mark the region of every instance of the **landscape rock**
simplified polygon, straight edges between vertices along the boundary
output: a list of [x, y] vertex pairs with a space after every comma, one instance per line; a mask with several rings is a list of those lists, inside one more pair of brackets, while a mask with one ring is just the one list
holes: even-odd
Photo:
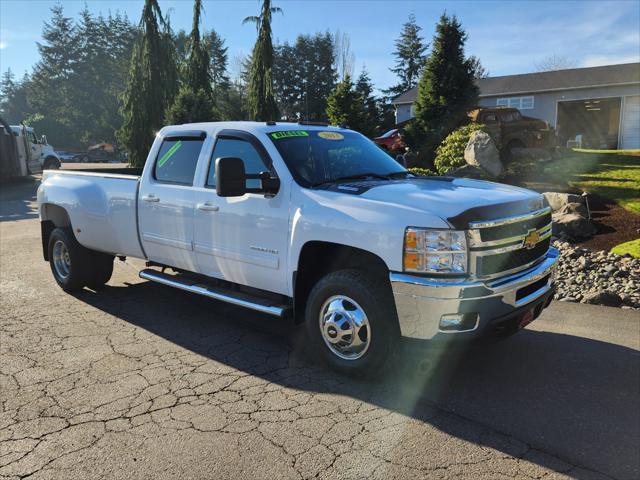
[[489, 173], [492, 177], [500, 177], [504, 170], [500, 158], [499, 152], [492, 138], [486, 132], [480, 131], [473, 132], [465, 149], [464, 156], [465, 162], [469, 165], [481, 168]]
[[605, 251], [591, 251], [563, 241], [555, 241], [553, 245], [560, 253], [556, 282], [557, 289], [554, 298], [558, 300], [570, 302], [578, 302], [636, 309], [640, 310], [640, 260], [629, 256], [621, 256]]
[[584, 197], [580, 195], [566, 193], [556, 192], [544, 192], [543, 195], [554, 212], [559, 211], [561, 208], [570, 203], [584, 203]]
[[553, 224], [552, 227], [553, 236], [563, 236], [575, 239], [590, 238], [596, 231], [596, 229], [588, 218], [578, 213], [571, 213], [573, 212], [563, 213], [558, 212], [552, 215]]
[[622, 302], [622, 298], [617, 294], [613, 292], [604, 290], [590, 293], [584, 295], [581, 303], [609, 306], [612, 307], [617, 307], [621, 306]]
[[566, 204], [560, 208], [557, 212], [559, 214], [577, 214], [589, 219], [589, 212], [586, 205], [582, 203], [571, 202]]

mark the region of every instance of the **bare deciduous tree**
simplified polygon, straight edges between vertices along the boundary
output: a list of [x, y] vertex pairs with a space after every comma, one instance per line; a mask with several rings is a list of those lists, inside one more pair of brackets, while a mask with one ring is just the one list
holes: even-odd
[[576, 61], [565, 55], [559, 55], [555, 53], [542, 59], [534, 64], [537, 72], [552, 71], [561, 70], [573, 68], [576, 66]]
[[341, 82], [348, 76], [353, 77], [355, 65], [355, 54], [351, 50], [351, 46], [350, 37], [348, 33], [337, 30], [334, 36], [335, 59], [338, 76]]

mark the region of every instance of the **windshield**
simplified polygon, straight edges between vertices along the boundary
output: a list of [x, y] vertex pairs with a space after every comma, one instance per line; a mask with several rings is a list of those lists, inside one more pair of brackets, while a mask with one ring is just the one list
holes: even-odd
[[383, 176], [407, 171], [403, 167], [371, 141], [356, 132], [344, 131], [291, 130], [282, 132], [275, 132], [268, 134], [297, 182], [303, 186], [308, 187], [338, 180], [344, 177], [371, 176]]

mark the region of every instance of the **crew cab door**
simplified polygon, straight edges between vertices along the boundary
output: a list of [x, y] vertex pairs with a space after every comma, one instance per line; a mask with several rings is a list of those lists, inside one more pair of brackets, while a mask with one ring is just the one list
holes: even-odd
[[[282, 187], [275, 196], [267, 197], [263, 194], [249, 193], [239, 197], [219, 197], [215, 189], [215, 159], [225, 157], [235, 157], [243, 160], [247, 175], [269, 171], [275, 176], [270, 157], [258, 139], [246, 132], [231, 130], [223, 130], [217, 136], [203, 185], [196, 190], [195, 230], [194, 247], [200, 273], [232, 282], [287, 295], [287, 270], [285, 262], [288, 242], [288, 206], [287, 189]], [[247, 180], [247, 185], [250, 189], [259, 187], [259, 180]]]
[[193, 185], [196, 169], [206, 135], [203, 131], [187, 132], [183, 131], [172, 135], [167, 135], [163, 138], [157, 154], [154, 159], [148, 159], [154, 164], [146, 166], [140, 187], [138, 198], [138, 218], [141, 241], [148, 259], [158, 263], [191, 271], [197, 270], [194, 254], [193, 243], [195, 196]]

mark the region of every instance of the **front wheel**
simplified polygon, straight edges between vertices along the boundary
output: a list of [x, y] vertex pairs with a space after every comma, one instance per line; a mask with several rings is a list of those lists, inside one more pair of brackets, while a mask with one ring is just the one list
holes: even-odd
[[399, 338], [399, 327], [392, 295], [388, 284], [363, 271], [350, 269], [330, 273], [320, 280], [312, 290], [307, 301], [305, 320], [308, 340], [319, 356], [332, 368], [346, 374], [371, 377], [393, 363]]

